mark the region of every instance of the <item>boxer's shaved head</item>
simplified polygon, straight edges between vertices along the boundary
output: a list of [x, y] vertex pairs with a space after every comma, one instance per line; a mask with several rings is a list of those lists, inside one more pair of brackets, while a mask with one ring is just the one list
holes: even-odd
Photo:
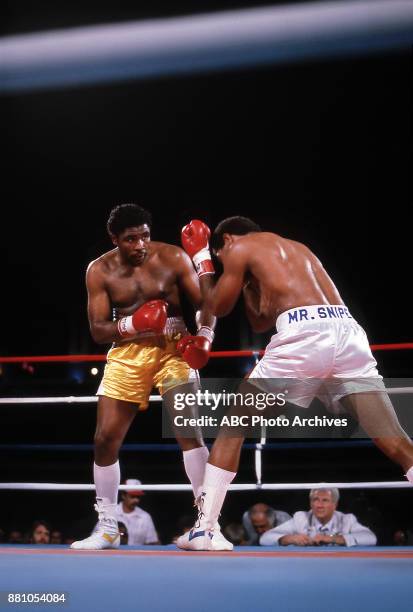
[[110, 235], [118, 236], [123, 231], [127, 228], [147, 225], [150, 229], [152, 222], [152, 218], [150, 213], [139, 205], [131, 203], [127, 203], [116, 206], [112, 209], [107, 224], [107, 230]]
[[224, 240], [223, 238], [224, 234], [229, 234], [241, 236], [254, 232], [262, 232], [260, 226], [250, 219], [242, 216], [235, 216], [222, 220], [215, 229], [211, 239], [211, 247], [216, 251], [222, 248], [224, 244]]

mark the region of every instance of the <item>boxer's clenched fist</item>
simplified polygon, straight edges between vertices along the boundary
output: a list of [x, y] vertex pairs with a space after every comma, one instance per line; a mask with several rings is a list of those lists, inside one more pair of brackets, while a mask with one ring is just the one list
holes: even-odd
[[118, 322], [118, 330], [121, 336], [125, 337], [132, 336], [139, 332], [147, 332], [149, 331], [158, 334], [162, 334], [167, 320], [167, 303], [162, 300], [153, 300], [144, 304], [135, 311], [132, 315], [121, 318]]
[[182, 228], [181, 239], [183, 248], [191, 258], [194, 264], [198, 276], [202, 276], [204, 274], [214, 274], [214, 268], [211, 259], [211, 255], [209, 249], [209, 240], [211, 232], [208, 226], [200, 220], [192, 220], [191, 222]]

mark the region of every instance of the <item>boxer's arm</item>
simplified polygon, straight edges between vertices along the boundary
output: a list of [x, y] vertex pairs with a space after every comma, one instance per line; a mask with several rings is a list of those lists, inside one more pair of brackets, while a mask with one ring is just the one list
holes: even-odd
[[245, 248], [236, 244], [231, 248], [231, 252], [226, 255], [222, 262], [224, 269], [223, 273], [214, 287], [208, 293], [208, 301], [211, 311], [218, 317], [223, 317], [229, 314], [233, 309], [239, 297], [245, 281], [245, 276], [247, 269], [247, 258]]
[[88, 296], [88, 316], [90, 329], [93, 340], [99, 344], [107, 344], [121, 339], [117, 323], [111, 320], [112, 312], [110, 300], [105, 285], [104, 275], [97, 265], [93, 263], [88, 268], [86, 275], [86, 284]]
[[206, 309], [213, 312], [216, 316], [221, 317], [231, 312], [237, 301], [244, 283], [244, 277], [246, 269], [246, 251], [244, 247], [233, 245], [230, 253], [226, 253], [222, 261], [225, 271], [215, 286], [214, 283], [214, 270], [209, 249], [210, 228], [201, 220], [193, 220], [182, 228], [181, 234], [182, 244], [186, 252], [191, 257], [200, 280], [202, 294], [206, 304]]
[[213, 330], [216, 324], [216, 317], [213, 315], [205, 297], [208, 293], [209, 289], [213, 287], [212, 274], [205, 274], [199, 278], [195, 271], [190, 257], [181, 249], [179, 249], [178, 268], [177, 266], [178, 276], [178, 282], [179, 286], [199, 313], [197, 317], [197, 327], [205, 326]]
[[259, 292], [249, 280], [243, 287], [243, 293], [246, 315], [249, 322], [254, 332], [259, 333], [265, 332], [274, 327], [274, 317], [268, 317], [261, 313], [260, 312], [260, 296]]
[[196, 316], [197, 332], [196, 336], [186, 336], [179, 341], [177, 348], [181, 352], [184, 359], [192, 368], [196, 370], [200, 369], [206, 365], [208, 361], [211, 348], [214, 338], [214, 330], [216, 322], [216, 318], [212, 313], [208, 301], [205, 297], [210, 286], [211, 281], [206, 279], [210, 279], [213, 275], [209, 273], [201, 275], [199, 278], [195, 271], [190, 258], [183, 250], [180, 250], [179, 281], [179, 285], [189, 299], [198, 310]]
[[248, 280], [243, 286], [243, 295], [248, 318], [250, 314], [253, 317], [259, 317], [260, 313], [260, 292], [252, 281]]

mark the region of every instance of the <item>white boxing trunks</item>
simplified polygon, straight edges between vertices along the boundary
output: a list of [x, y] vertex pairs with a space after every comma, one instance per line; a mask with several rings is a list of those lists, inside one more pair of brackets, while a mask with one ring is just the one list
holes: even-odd
[[327, 407], [338, 409], [337, 403], [341, 398], [353, 393], [377, 391], [384, 392], [385, 388], [377, 369], [377, 364], [371, 352], [365, 331], [353, 318], [346, 307], [342, 305], [314, 305], [294, 308], [283, 313], [277, 318], [276, 325], [277, 333], [272, 336], [263, 357], [250, 374], [249, 379], [266, 379], [253, 382], [263, 389], [272, 390], [278, 386], [277, 379], [291, 379], [287, 387], [289, 391], [289, 401], [303, 407], [308, 407], [314, 397], [319, 397]]

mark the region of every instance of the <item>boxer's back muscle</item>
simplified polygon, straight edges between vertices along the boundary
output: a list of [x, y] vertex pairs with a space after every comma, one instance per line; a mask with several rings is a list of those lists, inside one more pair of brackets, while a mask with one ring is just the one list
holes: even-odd
[[339, 304], [343, 302], [334, 284], [315, 255], [303, 244], [283, 238], [275, 234], [265, 232], [249, 234], [243, 239], [248, 255], [248, 272], [251, 276], [252, 281], [258, 285], [260, 296], [260, 312], [270, 316], [277, 316], [286, 310], [299, 306], [330, 303]]

